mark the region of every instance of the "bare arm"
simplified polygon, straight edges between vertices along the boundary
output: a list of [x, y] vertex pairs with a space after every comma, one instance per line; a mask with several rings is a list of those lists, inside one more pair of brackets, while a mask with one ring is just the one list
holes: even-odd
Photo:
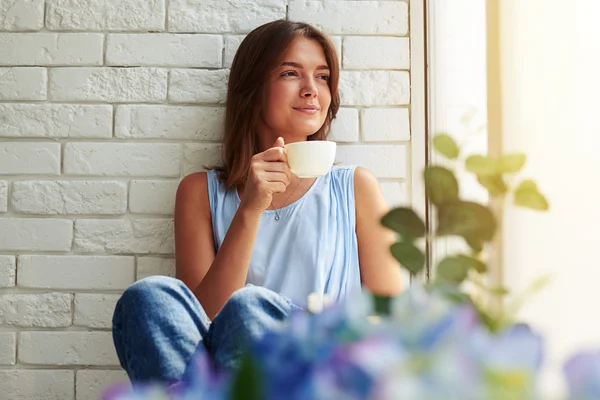
[[354, 174], [355, 190], [356, 218], [356, 228], [362, 284], [372, 293], [377, 295], [394, 296], [399, 294], [402, 289], [402, 282], [400, 265], [390, 252], [390, 247], [395, 241], [393, 232], [381, 225], [380, 219], [388, 212], [388, 208], [383, 197], [379, 183], [373, 174], [364, 168], [357, 167]]
[[250, 174], [242, 202], [235, 215], [219, 250], [215, 252], [206, 173], [190, 175], [182, 180], [177, 191], [175, 217], [176, 264], [177, 278], [182, 280], [195, 294], [208, 316], [211, 320], [220, 310], [234, 292], [244, 287], [262, 213], [270, 205], [273, 192], [284, 192], [289, 182], [290, 173], [281, 148], [272, 148], [254, 157], [250, 170]]

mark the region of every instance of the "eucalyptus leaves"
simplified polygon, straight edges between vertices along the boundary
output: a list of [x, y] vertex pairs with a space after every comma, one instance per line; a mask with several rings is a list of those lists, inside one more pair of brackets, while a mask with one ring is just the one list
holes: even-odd
[[[454, 294], [459, 293], [458, 286], [472, 274], [483, 274], [488, 270], [482, 252], [487, 244], [493, 240], [497, 227], [497, 220], [491, 207], [475, 202], [461, 199], [459, 184], [452, 169], [439, 165], [432, 165], [425, 168], [423, 175], [428, 198], [433, 208], [435, 218], [434, 231], [428, 234], [424, 221], [412, 208], [402, 207], [391, 210], [382, 220], [382, 224], [398, 233], [400, 240], [391, 247], [392, 254], [413, 276], [419, 274], [425, 267], [425, 255], [417, 240], [427, 239], [430, 243], [438, 238], [450, 236], [462, 237], [471, 250], [469, 254], [453, 254], [440, 261], [435, 269], [435, 281], [430, 285], [454, 288]], [[461, 149], [452, 137], [446, 134], [438, 134], [433, 141], [434, 149], [446, 158], [449, 163], [464, 163], [465, 170], [474, 174], [481, 185], [486, 188], [491, 198], [511, 199], [514, 205], [540, 211], [548, 210], [549, 206], [547, 200], [540, 192], [535, 182], [528, 179], [516, 180], [526, 161], [526, 155], [519, 153], [503, 155], [497, 159], [482, 155], [470, 155], [462, 158]], [[501, 288], [493, 288], [494, 293], [502, 295], [506, 292]]]

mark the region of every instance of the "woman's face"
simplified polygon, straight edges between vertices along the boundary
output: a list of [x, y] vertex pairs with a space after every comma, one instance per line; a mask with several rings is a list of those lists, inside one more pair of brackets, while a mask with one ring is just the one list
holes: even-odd
[[263, 125], [262, 134], [264, 139], [274, 142], [277, 137], [282, 136], [288, 142], [300, 141], [318, 131], [325, 121], [331, 101], [331, 95], [328, 83], [330, 73], [323, 48], [316, 40], [299, 37], [293, 40], [284, 57], [282, 64], [276, 67], [272, 73], [266, 88], [265, 102], [261, 112]]

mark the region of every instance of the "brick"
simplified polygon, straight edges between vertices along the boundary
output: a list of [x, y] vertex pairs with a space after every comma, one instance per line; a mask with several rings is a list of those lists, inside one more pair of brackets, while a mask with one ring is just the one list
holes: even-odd
[[103, 328], [110, 329], [112, 326], [112, 318], [116, 304], [121, 295], [115, 294], [75, 294], [75, 300], [74, 302], [75, 308], [73, 325], [91, 328]]
[[4, 255], [0, 255], [0, 288], [11, 287], [15, 287], [16, 265], [16, 260], [15, 256]]
[[16, 362], [16, 352], [17, 332], [0, 332], [0, 365], [14, 365]]
[[78, 370], [76, 373], [76, 386], [77, 400], [94, 400], [103, 399], [102, 395], [117, 385], [129, 388], [132, 387], [125, 371], [123, 370]]
[[408, 108], [370, 108], [361, 111], [361, 128], [364, 142], [379, 142], [402, 141], [410, 141], [410, 121]]
[[404, 69], [406, 70], [410, 68], [410, 61], [409, 38], [389, 37], [345, 37], [343, 44], [344, 51], [342, 64], [344, 69]]
[[131, 181], [129, 200], [129, 208], [132, 213], [151, 214], [160, 214], [173, 215], [175, 204], [175, 197], [179, 181]]
[[406, 178], [406, 172], [407, 154], [405, 145], [394, 145], [389, 144], [385, 145], [338, 145], [336, 159], [337, 161], [346, 164], [354, 164], [366, 168], [379, 178]]
[[115, 350], [111, 332], [54, 332], [32, 331], [20, 333], [18, 342], [19, 352], [18, 357], [20, 362], [27, 364], [56, 365], [103, 365], [118, 366], [119, 362]]
[[127, 183], [116, 181], [16, 181], [13, 186], [11, 205], [15, 211], [28, 214], [103, 214], [107, 215], [116, 214], [125, 214], [127, 207]]
[[0, 65], [17, 66], [30, 66], [85, 65], [90, 66], [103, 64], [103, 34], [90, 33], [0, 33]]
[[231, 35], [225, 37], [224, 42], [224, 68], [230, 68], [238, 48], [241, 43], [245, 37], [245, 35]]
[[60, 175], [60, 161], [61, 147], [60, 143], [38, 142], [0, 142], [0, 175], [40, 174], [51, 175]]
[[389, 207], [394, 207], [409, 204], [406, 186], [405, 182], [382, 182], [381, 187], [385, 200]]
[[100, 67], [96, 68], [55, 68], [50, 71], [49, 79], [50, 83], [50, 99], [54, 101], [85, 101], [126, 102], [163, 102], [167, 95], [167, 70], [159, 68], [127, 68]]
[[409, 73], [405, 71], [342, 71], [340, 75], [340, 94], [342, 105], [370, 106], [379, 105], [408, 105], [410, 101], [410, 82]]
[[217, 68], [222, 66], [222, 52], [223, 44], [222, 37], [218, 35], [178, 34], [115, 34], [107, 36], [106, 65], [137, 66], [160, 66]]
[[278, 19], [286, 19], [286, 5], [284, 1], [278, 0], [259, 0], [245, 1], [223, 0], [203, 0], [199, 1], [179, 0], [169, 0], [168, 27], [170, 32], [198, 32], [221, 33], [246, 33], [263, 24]]
[[0, 181], [0, 212], [5, 212], [7, 211], [8, 203], [8, 182], [6, 181]]
[[168, 98], [170, 103], [215, 103], [224, 104], [226, 101], [229, 70], [208, 70], [186, 69], [173, 69], [170, 74]]
[[0, 250], [52, 251], [70, 251], [72, 242], [73, 232], [73, 223], [71, 220], [59, 219], [17, 218], [0, 218]]
[[74, 400], [74, 371], [68, 370], [42, 370], [20, 369], [7, 369], [5, 370], [0, 370], [0, 386], [2, 389], [2, 399], [19, 400]]
[[147, 105], [123, 105], [116, 108], [115, 136], [121, 138], [134, 138], [144, 139], [148, 138], [165, 139], [189, 139], [203, 141], [219, 141], [222, 137], [223, 133], [225, 109], [220, 107], [176, 106]]
[[113, 111], [111, 105], [45, 104], [37, 104], [7, 103], [0, 105], [0, 118], [3, 122], [0, 126], [0, 137], [35, 137], [58, 138], [112, 138], [112, 129]]
[[349, 108], [340, 108], [335, 119], [332, 122], [329, 139], [338, 142], [356, 142], [359, 138], [359, 131], [358, 110]]
[[0, 295], [0, 324], [3, 325], [19, 327], [45, 327], [49, 328], [64, 327], [70, 326], [72, 322], [71, 298], [71, 294], [67, 293], [48, 293], [44, 294], [8, 294]]
[[206, 171], [205, 167], [210, 167], [221, 163], [222, 158], [221, 153], [222, 148], [220, 144], [213, 144], [192, 143], [188, 144], [184, 144], [183, 155], [184, 159], [183, 172], [183, 176], [196, 172]]
[[33, 67], [16, 67], [14, 68], [0, 68], [0, 100], [17, 100], [21, 101], [28, 100], [32, 101], [39, 100], [46, 100], [47, 94], [47, 73], [45, 68]]
[[124, 176], [145, 176], [178, 177], [180, 173], [181, 151], [180, 145], [165, 143], [161, 144], [151, 143], [136, 144], [130, 143], [67, 143], [65, 147], [64, 168], [65, 173], [73, 175]]
[[379, 34], [394, 35], [406, 35], [408, 31], [408, 7], [407, 2], [399, 1], [359, 1], [297, 0], [289, 0], [289, 19], [297, 21], [307, 21], [316, 27], [323, 30], [329, 34], [356, 34], [375, 35]]
[[137, 261], [137, 273], [136, 280], [140, 280], [150, 276], [159, 275], [166, 276], [175, 277], [175, 263], [174, 259], [169, 259], [154, 257], [139, 257]]
[[44, 24], [44, 0], [0, 0], [0, 31], [34, 31], [42, 29]]
[[58, 255], [54, 256], [38, 255], [20, 255], [18, 262], [18, 285], [22, 287], [54, 289], [103, 290], [119, 290], [127, 288], [134, 280], [135, 261], [133, 257], [127, 256], [84, 256]]
[[82, 252], [125, 253], [139, 253], [171, 254], [174, 252], [173, 219], [134, 219], [130, 220], [118, 219], [101, 219], [99, 220], [77, 220], [75, 224], [75, 251]]
[[51, 30], [63, 30], [132, 31], [164, 31], [165, 9], [163, 0], [127, 0], [109, 1], [87, 0], [47, 0], [46, 27]]

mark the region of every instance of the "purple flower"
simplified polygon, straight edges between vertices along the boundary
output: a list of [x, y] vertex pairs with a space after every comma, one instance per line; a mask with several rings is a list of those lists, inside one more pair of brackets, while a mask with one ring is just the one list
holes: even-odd
[[568, 359], [564, 366], [564, 371], [568, 384], [570, 394], [572, 399], [577, 400], [585, 400], [600, 399], [600, 350], [595, 351], [579, 352]]

